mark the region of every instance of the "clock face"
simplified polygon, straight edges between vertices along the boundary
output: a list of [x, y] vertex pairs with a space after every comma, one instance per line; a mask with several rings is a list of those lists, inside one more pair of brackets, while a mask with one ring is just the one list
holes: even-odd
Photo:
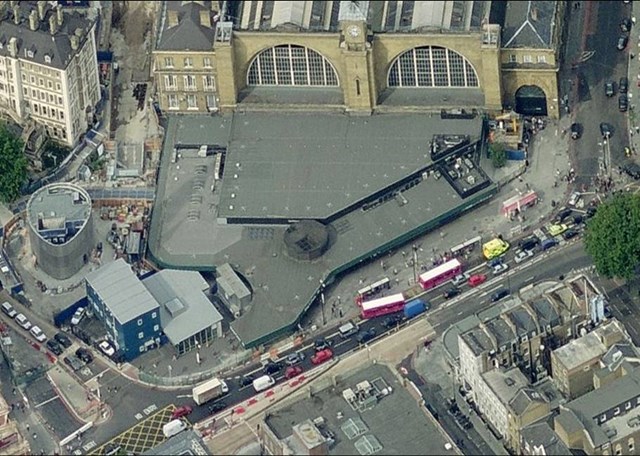
[[358, 37], [360, 34], [360, 29], [358, 26], [354, 25], [348, 27], [347, 31], [350, 36], [354, 38]]

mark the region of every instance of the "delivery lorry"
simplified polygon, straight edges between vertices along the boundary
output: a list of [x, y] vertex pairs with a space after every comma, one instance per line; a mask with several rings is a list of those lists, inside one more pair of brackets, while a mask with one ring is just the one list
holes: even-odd
[[415, 299], [405, 304], [404, 310], [404, 314], [405, 318], [410, 319], [428, 310], [429, 306], [426, 302], [420, 299]]
[[193, 399], [197, 405], [202, 405], [207, 402], [220, 397], [228, 393], [229, 389], [227, 385], [224, 381], [217, 378], [214, 378], [210, 380], [194, 387], [192, 391]]

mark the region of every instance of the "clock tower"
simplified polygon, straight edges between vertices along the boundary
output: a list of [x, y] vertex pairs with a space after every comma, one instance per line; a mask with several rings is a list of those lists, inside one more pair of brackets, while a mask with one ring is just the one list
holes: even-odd
[[376, 98], [373, 67], [371, 57], [371, 44], [368, 40], [368, 31], [366, 22], [362, 20], [342, 20], [341, 25], [341, 46], [346, 79], [342, 81], [345, 103], [348, 111], [355, 113], [370, 114], [374, 107]]

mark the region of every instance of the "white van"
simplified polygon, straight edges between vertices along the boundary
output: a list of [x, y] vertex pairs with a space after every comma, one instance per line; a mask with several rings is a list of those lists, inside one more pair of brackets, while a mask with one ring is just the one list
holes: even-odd
[[18, 324], [24, 329], [28, 331], [29, 330], [30, 330], [32, 326], [31, 322], [27, 319], [28, 318], [21, 313], [17, 315], [15, 319]]
[[260, 392], [266, 389], [267, 389], [275, 384], [275, 380], [270, 376], [269, 375], [265, 375], [258, 378], [253, 381], [253, 386], [256, 391], [256, 392]]
[[185, 430], [187, 427], [186, 423], [179, 419], [175, 419], [164, 425], [162, 430], [165, 437], [169, 438], [174, 436]]
[[1, 306], [2, 310], [5, 314], [11, 318], [15, 318], [18, 314], [18, 313], [9, 302], [4, 302]]
[[348, 322], [339, 327], [339, 332], [341, 337], [345, 339], [346, 339], [355, 334], [358, 332], [358, 328], [355, 324], [351, 322]]

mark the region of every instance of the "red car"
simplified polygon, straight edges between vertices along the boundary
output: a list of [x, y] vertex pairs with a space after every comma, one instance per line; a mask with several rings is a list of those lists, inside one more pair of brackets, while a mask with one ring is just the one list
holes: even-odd
[[480, 274], [475, 274], [477, 275], [473, 275], [470, 277], [468, 282], [471, 287], [475, 287], [485, 282], [487, 278], [486, 275]]
[[173, 411], [171, 416], [172, 420], [178, 419], [188, 415], [192, 413], [192, 407], [188, 406], [189, 405], [185, 405], [177, 408]]
[[321, 350], [317, 352], [312, 356], [311, 360], [312, 364], [317, 365], [327, 361], [332, 358], [333, 354], [331, 350], [327, 348], [328, 349]]
[[291, 379], [299, 375], [303, 372], [302, 368], [298, 366], [289, 366], [285, 371], [285, 378], [287, 379]]

